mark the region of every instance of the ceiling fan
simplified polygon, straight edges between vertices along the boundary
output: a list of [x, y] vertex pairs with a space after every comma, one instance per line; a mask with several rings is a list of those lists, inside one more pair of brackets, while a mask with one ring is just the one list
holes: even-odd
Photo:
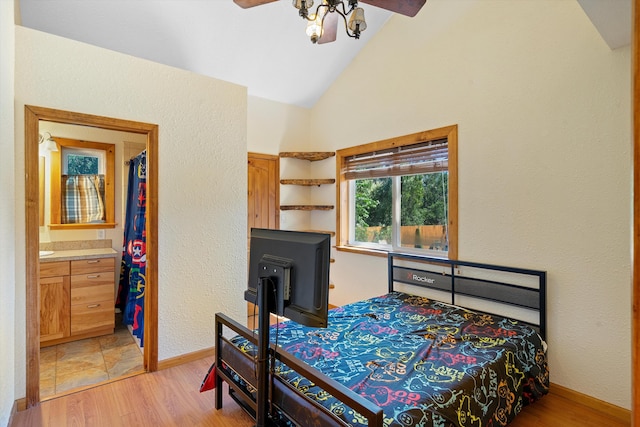
[[[345, 30], [348, 36], [358, 39], [361, 32], [366, 29], [366, 23], [364, 17], [364, 10], [358, 6], [358, 0], [319, 0], [319, 5], [313, 10], [314, 0], [292, 0], [293, 6], [299, 10], [299, 16], [308, 21], [307, 28], [307, 33], [313, 43], [323, 44], [335, 41], [337, 32], [338, 23], [342, 17], [345, 26]], [[361, 2], [407, 16], [411, 17], [415, 16], [427, 0], [360, 0]], [[278, 0], [233, 0], [236, 4], [243, 8], [248, 8], [273, 2]]]

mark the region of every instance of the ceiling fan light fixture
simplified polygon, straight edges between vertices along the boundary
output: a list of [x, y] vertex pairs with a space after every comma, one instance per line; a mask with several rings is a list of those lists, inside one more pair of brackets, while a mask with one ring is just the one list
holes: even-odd
[[292, 2], [293, 6], [297, 9], [308, 9], [312, 7], [315, 1], [311, 0], [292, 0]]
[[299, 10], [299, 15], [303, 18], [308, 19], [308, 10], [313, 6], [314, 2], [313, 0], [292, 0], [292, 3], [295, 8]]
[[[335, 41], [338, 23], [341, 19], [344, 24], [346, 33], [348, 37], [359, 39], [362, 31], [366, 30], [367, 26], [364, 16], [364, 10], [357, 5], [359, 1], [393, 12], [410, 17], [416, 16], [427, 0], [316, 0], [319, 4], [315, 10], [315, 15], [311, 9], [316, 1], [312, 0], [292, 0], [293, 6], [297, 9], [300, 16], [307, 21], [316, 21], [307, 25], [307, 32], [310, 36], [313, 43], [323, 44]], [[232, 0], [242, 8], [247, 8], [270, 3], [277, 0]], [[322, 19], [318, 22], [318, 16], [322, 10]]]
[[322, 15], [318, 14], [315, 18], [307, 23], [306, 33], [314, 44], [319, 40], [322, 35], [323, 30], [322, 25]]
[[364, 15], [364, 9], [357, 7], [353, 11], [349, 20], [348, 29], [358, 38], [360, 33], [365, 30], [367, 27]]

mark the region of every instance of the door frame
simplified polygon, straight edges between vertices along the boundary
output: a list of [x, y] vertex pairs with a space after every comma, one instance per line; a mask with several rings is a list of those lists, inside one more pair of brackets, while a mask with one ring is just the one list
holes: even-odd
[[274, 226], [275, 230], [280, 228], [280, 211], [279, 207], [280, 201], [279, 202], [280, 194], [280, 165], [279, 161], [280, 157], [277, 155], [257, 153], [255, 152], [248, 152], [247, 162], [253, 159], [273, 161], [275, 162], [275, 180], [272, 184], [276, 185], [274, 189], [275, 195], [274, 205], [275, 210]]
[[640, 0], [634, 0], [632, 7], [632, 53], [631, 57], [632, 91], [631, 97], [632, 103], [632, 135], [633, 177], [632, 186], [633, 208], [632, 267], [632, 343], [632, 426], [640, 427]]
[[[268, 182], [271, 187], [273, 184], [274, 198], [274, 211], [270, 212], [270, 223], [272, 218], [271, 213], [273, 213], [273, 229], [280, 229], [280, 163], [278, 155], [248, 152], [247, 159], [247, 170], [249, 167], [249, 163], [253, 160], [266, 160], [274, 163], [275, 167], [273, 181]], [[255, 307], [251, 303], [247, 303], [247, 327], [254, 329], [257, 327], [257, 319]], [[249, 220], [248, 218], [247, 231], [247, 262], [249, 262], [250, 238]], [[247, 195], [249, 192], [249, 181], [247, 187]], [[247, 209], [248, 217], [251, 212]]]
[[147, 136], [146, 148], [147, 152], [147, 208], [146, 275], [144, 319], [144, 334], [145, 340], [143, 362], [145, 372], [152, 372], [158, 370], [158, 295], [157, 291], [158, 195], [158, 125], [41, 107], [25, 105], [24, 109], [25, 119], [25, 213], [26, 297], [26, 403], [27, 409], [40, 403], [39, 368], [40, 362], [39, 285], [39, 173], [38, 169], [39, 125], [40, 120], [142, 134]]

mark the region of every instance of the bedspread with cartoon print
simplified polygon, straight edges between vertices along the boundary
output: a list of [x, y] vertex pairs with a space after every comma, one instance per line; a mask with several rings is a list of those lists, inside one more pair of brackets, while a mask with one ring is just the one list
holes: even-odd
[[[330, 310], [328, 328], [309, 328], [290, 321], [271, 326], [271, 340], [291, 354], [384, 409], [384, 426], [449, 427], [490, 427], [507, 425], [523, 408], [548, 393], [549, 379], [545, 344], [533, 328], [513, 320], [474, 312], [466, 309], [399, 292], [391, 293]], [[275, 371], [308, 396], [312, 397], [354, 427], [366, 425], [366, 421], [351, 409], [284, 365], [278, 364]], [[231, 340], [246, 353], [255, 354], [255, 347], [240, 336]]]

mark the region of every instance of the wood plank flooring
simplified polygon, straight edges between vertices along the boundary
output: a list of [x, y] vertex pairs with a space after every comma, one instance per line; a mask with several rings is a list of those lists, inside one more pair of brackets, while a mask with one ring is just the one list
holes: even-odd
[[[16, 413], [10, 427], [37, 427], [85, 426], [89, 427], [148, 426], [158, 427], [181, 426], [252, 427], [255, 422], [225, 394], [223, 410], [214, 410], [214, 391], [199, 393], [199, 386], [214, 358], [210, 357], [153, 373], [139, 375], [47, 401], [34, 408]], [[556, 394], [551, 393], [533, 405], [526, 407], [510, 426], [515, 427], [622, 427], [631, 425], [628, 421], [613, 418], [609, 415]]]

